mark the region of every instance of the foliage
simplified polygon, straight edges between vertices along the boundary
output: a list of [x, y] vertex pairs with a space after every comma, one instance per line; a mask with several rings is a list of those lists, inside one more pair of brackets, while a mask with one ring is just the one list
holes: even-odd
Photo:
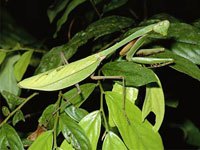
[[[31, 150], [35, 150], [43, 148], [46, 150], [57, 149], [72, 149], [90, 150], [101, 149], [105, 150], [116, 149], [164, 149], [164, 145], [160, 133], [165, 115], [165, 105], [174, 107], [177, 104], [169, 104], [165, 98], [165, 89], [163, 89], [161, 77], [156, 72], [169, 67], [192, 78], [198, 83], [200, 79], [200, 38], [199, 19], [190, 24], [185, 23], [167, 14], [158, 14], [146, 20], [138, 22], [129, 16], [109, 15], [126, 6], [129, 0], [110, 0], [108, 3], [103, 0], [75, 0], [71, 1], [67, 0], [62, 1], [58, 0], [48, 8], [47, 13], [50, 23], [58, 22], [53, 37], [58, 37], [62, 32], [61, 28], [64, 24], [69, 23], [74, 14], [71, 12], [78, 12], [79, 8], [84, 5], [91, 4], [95, 11], [84, 10], [84, 15], [91, 13], [92, 18], [87, 18], [84, 23], [88, 25], [85, 30], [77, 31], [75, 35], [65, 43], [47, 50], [45, 45], [40, 43], [23, 29], [18, 26], [6, 10], [2, 8], [1, 11], [2, 26], [0, 42], [0, 76], [1, 108], [4, 120], [0, 124], [0, 149], [13, 149], [19, 150], [27, 148]], [[48, 100], [41, 97], [43, 93], [52, 94], [52, 99], [51, 104], [47, 104], [46, 108], [42, 110], [38, 119], [38, 127], [36, 131], [32, 133], [27, 137], [27, 133], [19, 134], [16, 127], [20, 121], [27, 122], [22, 108], [35, 96], [39, 94], [39, 102]], [[179, 128], [183, 131], [186, 143], [199, 148], [200, 136], [198, 127], [191, 120], [187, 120], [181, 124], [172, 123], [170, 127]], [[89, 50], [87, 57], [77, 60], [76, 55], [81, 55], [81, 51], [84, 45]], [[95, 103], [95, 107], [83, 107], [84, 102]], [[155, 119], [149, 118], [150, 111], [154, 113]], [[37, 59], [41, 60], [37, 65], [32, 65]], [[68, 63], [72, 57], [75, 61]], [[142, 96], [139, 93], [146, 89]], [[40, 93], [33, 93], [36, 89]], [[32, 67], [35, 73], [31, 71], [30, 67]], [[53, 96], [56, 92], [57, 97]], [[105, 79], [113, 81], [112, 83]], [[13, 126], [10, 125], [11, 121]]]

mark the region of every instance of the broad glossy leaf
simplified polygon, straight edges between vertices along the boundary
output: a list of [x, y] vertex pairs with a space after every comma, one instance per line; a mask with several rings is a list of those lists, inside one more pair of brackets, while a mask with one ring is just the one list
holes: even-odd
[[171, 58], [175, 60], [175, 63], [170, 65], [170, 67], [178, 71], [188, 75], [195, 79], [199, 80], [200, 82], [200, 70], [197, 65], [196, 65], [187, 59], [184, 58], [171, 52], [167, 50], [165, 50], [165, 52], [158, 54], [153, 55], [154, 57], [163, 58]]
[[67, 7], [64, 12], [62, 17], [58, 20], [57, 25], [57, 29], [55, 34], [54, 35], [55, 38], [57, 36], [57, 32], [59, 32], [63, 24], [67, 21], [68, 17], [71, 12], [72, 11], [78, 6], [87, 0], [74, 0], [70, 2], [67, 6]]
[[19, 121], [24, 121], [25, 123], [25, 119], [22, 111], [20, 110], [18, 110], [15, 114], [12, 119], [12, 123], [14, 127]]
[[14, 73], [17, 80], [18, 81], [20, 81], [22, 78], [24, 74], [25, 73], [28, 66], [30, 62], [32, 54], [33, 54], [33, 51], [28, 51], [24, 53], [23, 54], [17, 62], [14, 67]]
[[116, 149], [121, 150], [127, 150], [127, 149], [125, 145], [122, 141], [116, 134], [111, 131], [109, 131], [105, 137], [103, 144], [102, 150], [118, 150]]
[[56, 1], [49, 7], [47, 11], [48, 17], [50, 21], [50, 23], [52, 23], [54, 19], [58, 14], [60, 12], [65, 8], [69, 1], [70, 0], [60, 0]]
[[6, 52], [1, 52], [0, 50], [0, 66], [1, 64], [4, 60], [6, 56]]
[[88, 98], [95, 88], [96, 86], [96, 84], [92, 83], [85, 83], [87, 84], [80, 85], [81, 93], [82, 94], [77, 95], [77, 88], [73, 88], [73, 89], [63, 94], [63, 96], [65, 99], [70, 101], [70, 103], [71, 103], [77, 107], [81, 106], [82, 103]]
[[61, 150], [75, 150], [71, 144], [70, 144], [65, 140], [64, 139], [60, 147]]
[[61, 51], [64, 52], [65, 57], [67, 60], [71, 58], [77, 51], [79, 47], [87, 43], [87, 41], [93, 38], [97, 39], [98, 38], [121, 30], [130, 26], [135, 22], [132, 19], [124, 17], [118, 16], [110, 16], [101, 19], [91, 24], [83, 31], [79, 32], [73, 36], [73, 38], [66, 44], [62, 45], [52, 48], [49, 52], [44, 55], [40, 63], [40, 64], [36, 70], [36, 74], [47, 71], [51, 69], [55, 68], [59, 66], [63, 63], [61, 57], [60, 53]]
[[53, 132], [52, 130], [48, 130], [50, 131], [43, 132], [33, 143], [28, 149], [29, 150], [40, 150], [38, 149], [47, 150], [52, 150], [53, 142]]
[[69, 105], [66, 109], [65, 107], [65, 113], [66, 113], [73, 119], [78, 122], [89, 113], [85, 110], [81, 108], [78, 108], [72, 105], [70, 107]]
[[21, 104], [24, 100], [24, 99], [17, 96], [11, 93], [6, 91], [2, 91], [1, 94], [5, 99], [8, 105], [11, 110], [14, 110], [15, 107]]
[[97, 149], [97, 145], [100, 134], [101, 124], [101, 112], [99, 111], [95, 111], [91, 113], [84, 117], [79, 123], [80, 126], [82, 127], [90, 141], [92, 148], [92, 150], [96, 150]]
[[165, 106], [165, 102], [164, 95], [163, 91], [162, 86], [158, 77], [155, 75], [157, 79], [157, 82], [155, 83], [151, 83], [146, 86], [146, 93], [144, 102], [142, 110], [142, 119], [144, 120], [149, 113], [152, 112], [155, 114], [156, 118], [154, 128], [153, 126], [154, 131], [158, 131], [162, 123], [164, 118]]
[[46, 91], [51, 91], [63, 89], [73, 85], [83, 80], [93, 73], [96, 69], [100, 63], [105, 57], [98, 54], [95, 54], [74, 62], [64, 66], [61, 66], [55, 69], [36, 75], [29, 78], [25, 79], [19, 83], [19, 86], [23, 88], [39, 90]]
[[121, 76], [125, 78], [125, 82], [126, 86], [132, 86], [137, 87], [142, 86], [149, 83], [157, 81], [152, 70], [148, 69], [137, 64], [132, 62], [110, 62], [112, 63], [108, 63], [103, 66], [102, 71], [105, 76]]
[[0, 71], [0, 91], [2, 92], [3, 90], [7, 91], [16, 95], [19, 95], [20, 93], [20, 89], [17, 85], [17, 82], [14, 75], [14, 68], [13, 66], [19, 58], [21, 56], [17, 55], [13, 55], [15, 56], [7, 57], [7, 58], [1, 66]]
[[125, 116], [123, 108], [123, 101], [121, 95], [117, 93], [113, 92], [106, 92], [106, 101], [108, 108], [108, 110], [112, 112], [111, 114], [113, 115], [112, 117], [121, 135], [124, 142], [128, 148], [129, 149], [135, 149], [139, 150], [150, 149], [157, 149], [162, 150], [163, 146], [161, 138], [158, 132], [154, 132], [152, 128], [152, 126], [147, 120], [143, 121], [142, 120], [142, 115], [140, 110], [134, 104], [127, 100], [126, 101], [126, 113], [127, 117]]
[[128, 2], [128, 0], [111, 0], [108, 4], [104, 5], [103, 12], [105, 13], [120, 7]]
[[65, 114], [61, 114], [60, 117], [59, 121], [59, 125], [63, 135], [68, 142], [72, 144], [72, 146], [76, 149], [86, 150], [90, 150], [91, 149], [91, 145], [89, 140], [86, 135], [84, 131], [80, 126], [80, 125], [73, 120], [68, 116]]
[[4, 124], [0, 129], [0, 149], [3, 150], [11, 149], [12, 150], [21, 150], [25, 149], [23, 147], [23, 145], [21, 141], [20, 138], [17, 133], [13, 127], [7, 124]]

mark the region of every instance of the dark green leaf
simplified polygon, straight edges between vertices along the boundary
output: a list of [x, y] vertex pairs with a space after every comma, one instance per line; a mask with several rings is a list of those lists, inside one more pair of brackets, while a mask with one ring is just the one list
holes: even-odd
[[76, 107], [72, 105], [68, 107], [65, 109], [65, 112], [73, 119], [78, 122], [89, 113], [85, 110], [81, 108], [76, 108]]
[[13, 66], [19, 58], [21, 56], [17, 55], [13, 55], [15, 56], [8, 57], [1, 66], [0, 71], [0, 92], [4, 91], [3, 90], [7, 91], [16, 95], [19, 95], [20, 93], [20, 89], [17, 85], [17, 82], [14, 75], [14, 68]]
[[196, 20], [193, 22], [193, 24], [194, 26], [200, 29], [200, 18]]
[[0, 66], [1, 64], [4, 60], [6, 56], [6, 52], [1, 52], [0, 50]]
[[187, 59], [184, 58], [171, 52], [167, 50], [165, 50], [165, 52], [159, 54], [155, 54], [154, 57], [163, 58], [171, 58], [175, 60], [175, 63], [169, 66], [172, 68], [178, 71], [186, 74], [200, 81], [200, 70], [197, 65], [196, 65]]
[[8, 116], [10, 113], [10, 111], [8, 107], [4, 106], [2, 106], [2, 112], [4, 116]]
[[84, 84], [80, 86], [81, 92], [78, 96], [77, 93], [77, 88], [73, 88], [73, 89], [63, 94], [63, 96], [65, 99], [70, 101], [70, 103], [71, 103], [77, 107], [78, 107], [88, 98], [95, 88], [96, 86], [96, 84], [92, 83], [88, 83]]
[[33, 51], [28, 51], [24, 53], [17, 62], [14, 67], [14, 74], [18, 82], [19, 81], [22, 79], [22, 78], [24, 74], [25, 73], [28, 66], [30, 62], [32, 54], [33, 54]]
[[14, 128], [7, 124], [4, 124], [0, 129], [0, 149], [3, 150], [11, 149], [12, 150], [24, 150], [23, 145], [20, 139], [20, 138]]
[[157, 80], [154, 75], [153, 71], [144, 67], [142, 67], [139, 65], [135, 63], [131, 62], [110, 62], [112, 63], [107, 63], [107, 64], [103, 66], [102, 71], [105, 76], [121, 76], [125, 78], [126, 87], [127, 86], [132, 86], [136, 87], [145, 85], [152, 82], [156, 82]]
[[92, 148], [92, 150], [96, 150], [97, 149], [97, 145], [100, 134], [101, 124], [101, 112], [99, 111], [95, 111], [91, 113], [84, 117], [79, 123], [80, 126], [82, 127], [90, 141]]
[[86, 135], [84, 131], [78, 124], [79, 123], [77, 123], [68, 116], [66, 114], [62, 114], [61, 116], [60, 114], [59, 125], [63, 135], [68, 142], [72, 144], [72, 145], [75, 149], [86, 150], [91, 150], [91, 145], [89, 140]]
[[106, 92], [106, 101], [108, 108], [108, 110], [112, 112], [111, 114], [113, 115], [112, 117], [121, 135], [124, 142], [128, 148], [129, 149], [145, 150], [147, 149], [158, 150], [162, 150], [163, 146], [161, 138], [158, 132], [153, 131], [152, 129], [152, 125], [147, 121], [142, 121], [142, 115], [140, 110], [134, 104], [127, 100], [125, 101], [126, 107], [125, 106], [126, 109], [124, 113], [123, 106], [123, 99], [121, 95], [117, 93], [113, 92]]
[[133, 24], [133, 20], [129, 18], [117, 16], [108, 16], [110, 17], [106, 17], [95, 22], [88, 26], [85, 31], [82, 31], [74, 35], [74, 37], [66, 44], [52, 48], [48, 53], [44, 55], [42, 59], [40, 64], [36, 70], [36, 74], [55, 68], [59, 66], [63, 63], [61, 57], [60, 56], [61, 51], [64, 52], [65, 57], [67, 60], [71, 58], [77, 51], [79, 47], [85, 44], [89, 39], [96, 38], [96, 39], [102, 36], [110, 34], [121, 30], [128, 27]]
[[120, 7], [128, 2], [128, 0], [111, 0], [108, 4], [104, 5], [103, 12], [105, 13]]
[[43, 132], [41, 135], [40, 134], [37, 138], [29, 148], [28, 150], [41, 150], [39, 149], [46, 150], [52, 150], [53, 142], [53, 134], [52, 130], [48, 130], [50, 131]]
[[1, 93], [2, 95], [5, 99], [10, 109], [12, 110], [17, 106], [21, 104], [24, 100], [24, 99], [17, 96], [11, 93], [6, 91], [2, 91]]
[[127, 149], [125, 145], [122, 141], [116, 134], [111, 131], [109, 131], [105, 137], [103, 144], [102, 150], [118, 150], [116, 149], [121, 150], [127, 150]]
[[58, 14], [60, 12], [65, 8], [69, 1], [70, 0], [57, 0], [59, 1], [55, 0], [54, 4], [53, 4], [48, 8], [47, 12], [50, 22], [51, 23], [52, 23], [54, 19]]
[[20, 121], [24, 121], [25, 123], [25, 119], [22, 111], [20, 110], [18, 110], [15, 114], [12, 120], [13, 127], [14, 126]]

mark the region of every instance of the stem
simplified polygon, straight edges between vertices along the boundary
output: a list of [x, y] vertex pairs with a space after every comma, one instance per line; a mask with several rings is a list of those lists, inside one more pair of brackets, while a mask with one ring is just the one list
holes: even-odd
[[[53, 130], [54, 134], [54, 142], [53, 140], [54, 144], [53, 143], [54, 147], [53, 149], [56, 149], [57, 147], [57, 127], [59, 119], [59, 115], [60, 111], [57, 111], [56, 113], [56, 117], [54, 122], [54, 126]], [[57, 104], [57, 108], [61, 107], [60, 106], [62, 94], [60, 90], [58, 97]]]
[[101, 15], [95, 5], [93, 1], [94, 0], [90, 0], [91, 4], [93, 8], [97, 14], [100, 19], [101, 17]]
[[31, 48], [27, 47], [23, 47], [19, 46], [20, 47], [15, 47], [12, 49], [7, 50], [5, 49], [0, 49], [1, 52], [8, 52], [21, 51], [33, 50], [34, 52], [41, 53], [46, 53], [46, 51], [44, 50]]
[[13, 111], [8, 115], [0, 125], [1, 128], [14, 114], [19, 110], [31, 99], [35, 96], [39, 94], [37, 93], [33, 93], [33, 94], [29, 96], [29, 97], [25, 99], [25, 101], [21, 104]]

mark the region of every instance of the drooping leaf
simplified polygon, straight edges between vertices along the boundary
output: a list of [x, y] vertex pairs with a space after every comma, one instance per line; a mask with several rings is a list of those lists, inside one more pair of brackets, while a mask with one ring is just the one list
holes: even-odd
[[125, 78], [125, 82], [126, 86], [132, 86], [137, 87], [142, 86], [149, 83], [154, 82], [156, 82], [156, 79], [152, 70], [148, 69], [137, 64], [132, 62], [110, 62], [112, 63], [108, 63], [103, 66], [102, 71], [105, 76], [120, 76]]
[[89, 113], [85, 110], [81, 108], [78, 108], [72, 105], [66, 108], [65, 109], [65, 113], [66, 113], [73, 119], [78, 122]]
[[157, 79], [157, 82], [155, 83], [151, 83], [146, 86], [146, 93], [144, 102], [142, 110], [142, 119], [144, 120], [149, 113], [152, 112], [155, 114], [156, 118], [155, 124], [153, 128], [155, 130], [153, 131], [158, 131], [162, 123], [164, 118], [165, 106], [164, 94], [162, 88], [162, 86], [158, 77], [155, 75]]
[[112, 117], [121, 135], [124, 142], [128, 148], [129, 149], [135, 149], [139, 150], [150, 149], [157, 149], [162, 150], [163, 146], [161, 138], [158, 132], [154, 132], [152, 129], [152, 126], [146, 119], [143, 123], [142, 119], [142, 115], [140, 110], [134, 104], [127, 100], [126, 99], [125, 105], [126, 103], [126, 109], [124, 113], [123, 106], [123, 100], [121, 95], [117, 93], [113, 92], [106, 92], [106, 101], [108, 108], [108, 110], [112, 112], [111, 114], [113, 115]]
[[62, 64], [62, 60], [60, 56], [61, 51], [64, 52], [65, 57], [67, 60], [71, 58], [77, 51], [79, 47], [85, 44], [89, 40], [93, 38], [97, 39], [98, 38], [121, 30], [130, 26], [134, 23], [132, 19], [124, 17], [118, 16], [110, 16], [99, 20], [91, 24], [83, 31], [79, 32], [73, 36], [73, 38], [66, 44], [55, 47], [51, 49], [48, 53], [44, 55], [40, 63], [40, 64], [36, 70], [36, 74], [47, 71], [51, 69], [55, 68], [61, 65]]
[[[81, 106], [82, 103], [88, 98], [95, 88], [96, 86], [96, 84], [92, 83], [85, 83], [87, 84], [80, 85], [81, 93], [78, 95], [77, 94], [78, 90], [77, 92], [77, 88], [73, 88], [73, 89], [63, 94], [63, 96], [65, 99], [70, 101], [70, 103], [71, 103], [77, 107]], [[76, 94], [77, 96], [75, 96]]]
[[6, 56], [6, 52], [1, 52], [0, 50], [0, 66], [1, 64], [4, 60]]
[[89, 140], [86, 135], [84, 131], [78, 124], [79, 123], [77, 123], [68, 116], [65, 114], [61, 114], [60, 117], [59, 121], [59, 125], [63, 135], [68, 142], [72, 144], [72, 146], [76, 149], [86, 150], [90, 150], [91, 149], [91, 145]]
[[3, 150], [11, 149], [14, 150], [24, 150], [23, 145], [20, 139], [20, 138], [14, 128], [7, 124], [4, 124], [0, 129], [0, 149]]
[[111, 131], [109, 131], [105, 137], [103, 144], [102, 150], [113, 150], [117, 149], [122, 150], [127, 150], [126, 146], [125, 145], [122, 141], [116, 134]]
[[24, 121], [25, 123], [25, 119], [22, 111], [20, 110], [18, 110], [13, 117], [12, 122], [13, 126], [14, 126], [20, 121]]
[[101, 124], [101, 115], [100, 111], [95, 111], [91, 113], [84, 117], [79, 123], [80, 126], [82, 127], [90, 141], [92, 149], [92, 150], [96, 150], [97, 149], [97, 145], [100, 134]]
[[75, 150], [72, 146], [71, 144], [70, 144], [65, 140], [64, 139], [60, 147], [61, 150]]
[[19, 58], [21, 56], [17, 55], [13, 55], [15, 56], [8, 57], [1, 66], [0, 71], [0, 92], [5, 91], [7, 91], [13, 94], [18, 95], [20, 94], [20, 89], [17, 85], [17, 82], [14, 75], [14, 68], [13, 66]]
[[32, 144], [28, 149], [29, 150], [37, 150], [41, 149], [46, 150], [52, 150], [53, 142], [53, 134], [52, 130], [48, 130], [50, 131], [43, 132]]
[[170, 50], [165, 50], [165, 52], [157, 54], [152, 55], [155, 57], [162, 58], [171, 58], [175, 60], [175, 63], [170, 65], [170, 67], [180, 72], [188, 75], [195, 79], [199, 80], [200, 82], [200, 70], [197, 65], [196, 65], [187, 59], [184, 58], [169, 51]]
[[60, 12], [65, 8], [69, 1], [70, 0], [57, 0], [59, 1], [55, 1], [48, 9], [47, 12], [50, 23], [52, 23], [54, 19], [58, 14]]
[[21, 104], [24, 100], [24, 99], [17, 96], [11, 93], [6, 91], [2, 91], [1, 93], [2, 95], [5, 99], [8, 105], [11, 110], [14, 110], [15, 107]]
[[103, 12], [105, 13], [120, 7], [127, 3], [129, 1], [127, 0], [111, 0], [108, 4], [104, 5]]
[[100, 63], [105, 57], [106, 56], [100, 56], [97, 52], [97, 54], [92, 55], [80, 60], [74, 62], [64, 66], [61, 66], [55, 69], [39, 74], [23, 80], [18, 85], [23, 88], [40, 90], [47, 91], [52, 91], [62, 89], [73, 85], [83, 80], [93, 73], [96, 69]]
[[70, 2], [67, 6], [67, 7], [64, 12], [62, 17], [57, 21], [57, 29], [55, 34], [54, 35], [55, 38], [57, 36], [57, 32], [59, 32], [63, 24], [67, 21], [68, 17], [71, 12], [72, 11], [78, 6], [87, 0], [74, 0]]
[[32, 54], [33, 54], [33, 51], [28, 51], [24, 53], [17, 62], [14, 67], [14, 73], [17, 80], [18, 81], [20, 81], [22, 78], [24, 74], [25, 73], [28, 66], [30, 62]]
[[4, 106], [2, 106], [1, 111], [2, 109], [2, 113], [4, 116], [8, 116], [10, 113], [10, 111], [8, 107]]

